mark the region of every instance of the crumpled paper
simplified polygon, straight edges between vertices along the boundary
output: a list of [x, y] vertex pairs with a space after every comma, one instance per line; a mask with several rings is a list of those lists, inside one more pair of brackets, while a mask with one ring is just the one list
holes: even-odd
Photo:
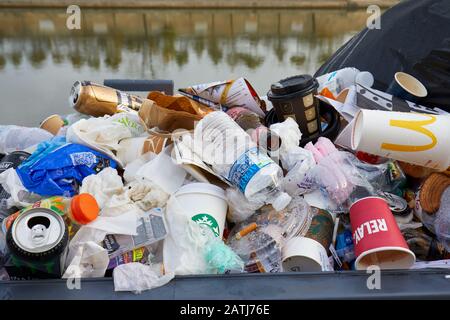
[[279, 136], [282, 142], [279, 149], [279, 153], [282, 164], [284, 169], [288, 170], [294, 165], [290, 160], [290, 163], [286, 163], [286, 160], [288, 160], [289, 153], [295, 152], [299, 145], [302, 135], [302, 134], [296, 121], [291, 118], [287, 118], [286, 120], [280, 123], [275, 123], [270, 126], [270, 131], [274, 133]]
[[114, 286], [115, 291], [131, 291], [137, 293], [159, 287], [164, 285], [171, 281], [174, 278], [175, 274], [171, 272], [162, 275], [155, 269], [159, 269], [160, 265], [156, 265], [156, 268], [151, 266], [146, 265], [136, 262], [123, 264], [116, 267], [113, 272]]
[[120, 195], [123, 191], [123, 185], [121, 177], [118, 174], [116, 169], [108, 167], [103, 170], [99, 173], [95, 175], [90, 175], [83, 179], [81, 187], [79, 193], [89, 193], [94, 196], [98, 204], [101, 209], [105, 206], [112, 196], [116, 195]]
[[169, 194], [168, 194], [156, 184], [144, 178], [141, 178], [128, 184], [126, 187], [127, 188], [126, 193], [127, 197], [137, 205], [141, 210], [147, 211], [152, 208], [159, 207], [164, 207], [169, 199]]

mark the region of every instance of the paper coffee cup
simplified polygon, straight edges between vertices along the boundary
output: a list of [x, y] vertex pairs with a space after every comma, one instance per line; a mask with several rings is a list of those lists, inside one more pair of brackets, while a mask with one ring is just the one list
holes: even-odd
[[282, 249], [282, 262], [283, 270], [289, 272], [313, 272], [332, 271], [325, 248], [317, 241], [306, 237], [292, 237]]
[[373, 110], [367, 110], [361, 109], [356, 115], [352, 131], [351, 144], [353, 149], [366, 152], [384, 157], [419, 165], [439, 170], [446, 170], [450, 165], [450, 116], [413, 113], [394, 112]]
[[394, 74], [394, 79], [391, 84], [387, 90], [387, 92], [397, 97], [410, 101], [417, 101], [421, 98], [427, 97], [428, 92], [424, 85], [417, 79], [411, 75], [403, 72], [398, 72]]
[[367, 197], [357, 201], [350, 207], [350, 219], [353, 235], [353, 239], [356, 259], [354, 267], [358, 270], [366, 270], [370, 265], [375, 265], [382, 269], [409, 269], [415, 262], [415, 255], [409, 248], [401, 233], [394, 217], [388, 205], [385, 200], [378, 197]]
[[325, 210], [319, 209], [314, 215], [311, 220], [311, 222], [307, 232], [306, 231], [305, 237], [312, 239], [316, 241], [321, 244], [324, 249], [328, 252], [332, 239], [334, 227], [334, 218], [329, 212]]
[[184, 213], [188, 215], [191, 219], [199, 224], [207, 227], [211, 229], [216, 237], [222, 238], [225, 225], [225, 221], [228, 208], [224, 190], [212, 184], [204, 183], [191, 183], [181, 187], [174, 195], [179, 203], [180, 207], [184, 209]]
[[60, 129], [64, 126], [64, 121], [59, 115], [55, 114], [48, 117], [41, 122], [40, 128], [45, 130], [49, 132], [54, 135], [57, 135]]

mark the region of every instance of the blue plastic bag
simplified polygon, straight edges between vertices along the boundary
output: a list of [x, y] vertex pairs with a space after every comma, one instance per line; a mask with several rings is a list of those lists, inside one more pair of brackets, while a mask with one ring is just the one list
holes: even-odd
[[64, 140], [52, 139], [51, 141], [40, 144], [38, 148], [29, 159], [21, 164], [16, 171], [26, 189], [31, 192], [44, 196], [62, 195], [65, 196], [74, 196], [78, 191], [83, 179], [87, 176], [98, 173], [103, 169], [107, 167], [117, 168], [117, 163], [107, 156], [97, 151], [85, 146], [77, 144], [65, 144]]

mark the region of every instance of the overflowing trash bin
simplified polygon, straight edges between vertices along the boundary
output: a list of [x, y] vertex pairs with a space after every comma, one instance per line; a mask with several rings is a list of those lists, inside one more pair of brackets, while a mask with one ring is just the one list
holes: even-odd
[[[181, 89], [174, 95], [153, 91], [144, 98], [87, 81], [77, 81], [70, 90], [69, 101], [75, 112], [70, 115], [50, 115], [36, 129], [9, 125], [0, 127], [1, 210], [0, 261], [2, 281], [113, 277], [115, 291], [139, 292], [167, 285], [175, 276], [259, 273], [302, 273], [368, 269], [374, 266], [382, 270], [447, 268], [450, 257], [450, 151], [447, 140], [450, 135], [450, 115], [440, 109], [430, 108], [405, 100], [402, 90], [395, 96], [372, 88], [373, 75], [355, 68], [348, 68], [317, 78], [307, 75], [293, 76], [273, 83], [266, 96], [260, 96], [245, 78], [198, 85]], [[411, 76], [395, 78], [401, 88], [413, 97], [424, 93], [419, 81]]]

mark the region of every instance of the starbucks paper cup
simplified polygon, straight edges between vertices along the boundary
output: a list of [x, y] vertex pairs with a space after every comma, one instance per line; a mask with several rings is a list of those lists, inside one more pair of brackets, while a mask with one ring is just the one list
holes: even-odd
[[57, 135], [60, 129], [64, 126], [64, 122], [60, 116], [56, 114], [55, 114], [48, 117], [41, 122], [40, 128], [45, 130], [49, 132], [54, 135]]
[[356, 258], [355, 265], [356, 270], [366, 270], [369, 266], [373, 265], [377, 266], [381, 269], [409, 269], [415, 262], [415, 255], [409, 248], [399, 229], [396, 221], [386, 201], [378, 197], [367, 197], [357, 201], [350, 207], [350, 219]]
[[201, 225], [205, 226], [211, 229], [215, 236], [222, 238], [225, 225], [225, 221], [228, 208], [224, 190], [212, 184], [204, 183], [193, 183], [182, 186], [174, 195], [181, 206], [184, 210], [183, 212], [187, 215], [194, 221]]
[[305, 237], [292, 237], [282, 249], [282, 263], [284, 271], [297, 272], [318, 272], [331, 270], [327, 254], [325, 249], [318, 241]]
[[446, 170], [450, 165], [450, 116], [413, 113], [394, 112], [373, 110], [365, 110], [361, 109], [355, 117], [352, 133], [351, 144], [353, 149], [389, 158], [439, 170]]

